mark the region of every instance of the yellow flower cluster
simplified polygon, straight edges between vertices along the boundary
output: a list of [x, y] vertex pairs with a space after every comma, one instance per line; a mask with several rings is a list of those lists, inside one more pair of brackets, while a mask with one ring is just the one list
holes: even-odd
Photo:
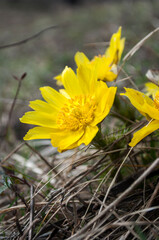
[[[50, 87], [44, 87], [40, 88], [41, 94], [45, 101], [39, 100], [31, 101], [30, 106], [34, 111], [27, 112], [20, 120], [20, 122], [37, 125], [28, 131], [23, 140], [42, 139], [50, 139], [53, 146], [58, 148], [59, 152], [74, 148], [83, 144], [88, 145], [94, 138], [99, 130], [97, 125], [108, 115], [113, 104], [117, 88], [115, 87], [108, 87], [105, 82], [106, 81], [111, 82], [117, 78], [117, 66], [121, 58], [125, 43], [125, 38], [121, 38], [121, 27], [119, 27], [118, 31], [112, 35], [109, 46], [103, 55], [96, 56], [90, 61], [85, 54], [81, 52], [77, 52], [75, 55], [75, 61], [77, 66], [76, 73], [70, 68], [66, 67], [62, 73], [55, 77], [57, 84], [62, 85], [64, 88], [57, 91]], [[135, 133], [129, 145], [133, 147], [137, 144], [144, 138], [159, 128], [159, 86], [151, 82], [145, 84], [146, 94], [129, 88], [125, 88], [126, 92], [121, 94], [129, 98], [132, 105], [149, 121], [148, 124]], [[155, 80], [159, 78], [154, 71], [149, 70], [146, 76], [152, 81], [155, 75]]]
[[27, 112], [20, 120], [22, 123], [33, 124], [37, 126], [28, 131], [23, 140], [44, 139], [50, 139], [53, 146], [58, 148], [59, 152], [74, 148], [83, 144], [88, 145], [96, 135], [99, 129], [97, 125], [108, 115], [113, 104], [117, 87], [108, 87], [105, 82], [99, 80], [113, 81], [117, 77], [116, 68], [124, 48], [124, 39], [121, 39], [121, 26], [117, 33], [113, 34], [110, 43], [110, 45], [103, 56], [95, 56], [90, 62], [84, 53], [77, 52], [75, 55], [75, 59], [77, 66], [76, 75], [72, 69], [66, 66], [64, 70], [56, 79], [61, 82], [64, 88], [57, 91], [50, 87], [44, 87], [40, 88], [41, 94], [45, 101], [39, 100], [31, 101], [30, 106], [34, 111]]

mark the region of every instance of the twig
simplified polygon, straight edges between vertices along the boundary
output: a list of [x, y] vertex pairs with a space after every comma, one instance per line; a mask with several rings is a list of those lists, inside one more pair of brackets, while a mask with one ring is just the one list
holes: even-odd
[[13, 43], [0, 46], [0, 50], [3, 49], [7, 48], [14, 47], [24, 44], [27, 42], [32, 40], [36, 38], [45, 32], [52, 29], [58, 28], [58, 27], [57, 25], [53, 25], [53, 26], [48, 27], [31, 36], [25, 39], [18, 42]]
[[56, 171], [58, 170], [56, 170], [54, 165], [49, 163], [46, 158], [45, 158], [40, 154], [42, 153], [40, 153], [29, 144], [26, 142], [25, 143], [27, 146], [28, 147], [35, 153], [39, 156], [42, 161], [45, 162], [45, 163], [52, 171], [53, 172], [61, 179], [62, 179], [63, 182], [65, 182], [65, 180], [63, 176], [59, 173]]
[[11, 119], [13, 112], [16, 102], [21, 86], [22, 81], [26, 76], [28, 74], [24, 73], [23, 73], [21, 77], [19, 78], [15, 76], [12, 76], [18, 81], [18, 85], [15, 96], [14, 97], [11, 107], [9, 112], [8, 117], [7, 123], [3, 134], [2, 133], [2, 137], [5, 137], [7, 134], [10, 124]]
[[13, 151], [6, 156], [0, 163], [1, 165], [6, 161], [16, 152], [24, 145], [24, 142], [22, 142], [22, 143], [18, 145], [14, 150], [13, 148]]
[[[26, 142], [25, 141], [25, 145], [32, 150], [32, 152], [36, 153], [40, 158], [42, 160], [44, 161], [42, 162], [46, 162], [45, 163], [51, 170], [53, 167], [41, 154], [34, 148], [29, 144]], [[55, 171], [55, 170], [54, 169], [54, 171]], [[56, 171], [56, 173], [57, 173], [57, 172]]]

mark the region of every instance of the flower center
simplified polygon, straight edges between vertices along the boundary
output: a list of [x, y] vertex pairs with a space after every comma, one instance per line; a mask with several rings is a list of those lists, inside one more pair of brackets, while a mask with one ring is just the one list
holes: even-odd
[[93, 97], [87, 96], [77, 96], [71, 99], [68, 99], [67, 103], [61, 109], [59, 112], [57, 120], [57, 123], [60, 129], [65, 129], [74, 131], [85, 128], [88, 124], [92, 122], [94, 118], [94, 114], [96, 107], [96, 103]]
[[159, 110], [159, 91], [158, 91], [155, 96], [154, 103], [156, 108]]

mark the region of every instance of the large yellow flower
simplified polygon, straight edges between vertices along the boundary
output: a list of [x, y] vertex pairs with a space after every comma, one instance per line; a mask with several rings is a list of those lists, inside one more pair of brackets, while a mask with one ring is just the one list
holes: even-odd
[[60, 93], [50, 87], [44, 87], [40, 88], [43, 97], [45, 101], [39, 100], [31, 101], [30, 106], [34, 111], [28, 112], [19, 120], [24, 123], [37, 125], [37, 127], [30, 129], [24, 138], [24, 140], [41, 139], [51, 139], [51, 142], [54, 147], [58, 147], [58, 151], [61, 152], [65, 150], [74, 148], [82, 144], [88, 145], [95, 136], [98, 131], [97, 124], [101, 122], [108, 114], [113, 103], [116, 91], [116, 87], [112, 87], [108, 88], [104, 82], [98, 81], [95, 71], [89, 71], [91, 70], [82, 66], [77, 69], [77, 76], [71, 68], [66, 67], [62, 74], [62, 81], [65, 89]]
[[125, 88], [126, 92], [120, 95], [123, 95], [127, 96], [134, 107], [144, 116], [145, 116], [149, 123], [134, 134], [132, 139], [130, 143], [129, 144], [132, 148], [144, 138], [159, 128], [159, 92], [156, 93], [154, 100], [153, 100], [143, 93], [133, 89], [127, 88]]
[[[110, 46], [106, 49], [105, 53], [102, 55], [95, 56], [92, 60], [89, 60], [85, 54], [81, 52], [77, 52], [75, 55], [75, 60], [77, 67], [81, 66], [82, 65], [86, 66], [91, 69], [95, 67], [93, 66], [96, 66], [96, 71], [98, 80], [108, 81], [112, 81], [116, 79], [117, 77], [117, 65], [121, 58], [122, 53], [124, 48], [125, 42], [125, 38], [122, 38], [121, 40], [121, 27], [119, 27], [118, 31], [112, 35], [110, 42]], [[62, 83], [62, 79], [61, 74], [55, 77], [56, 80], [58, 85]]]

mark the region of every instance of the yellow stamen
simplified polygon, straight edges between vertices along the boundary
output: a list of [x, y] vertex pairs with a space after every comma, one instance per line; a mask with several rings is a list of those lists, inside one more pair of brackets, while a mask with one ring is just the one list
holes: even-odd
[[61, 109], [58, 115], [57, 122], [59, 128], [65, 130], [65, 129], [75, 131], [79, 129], [84, 129], [87, 125], [93, 121], [94, 117], [94, 112], [96, 108], [96, 103], [93, 97], [89, 96], [77, 96], [73, 98], [68, 100], [68, 101]]

